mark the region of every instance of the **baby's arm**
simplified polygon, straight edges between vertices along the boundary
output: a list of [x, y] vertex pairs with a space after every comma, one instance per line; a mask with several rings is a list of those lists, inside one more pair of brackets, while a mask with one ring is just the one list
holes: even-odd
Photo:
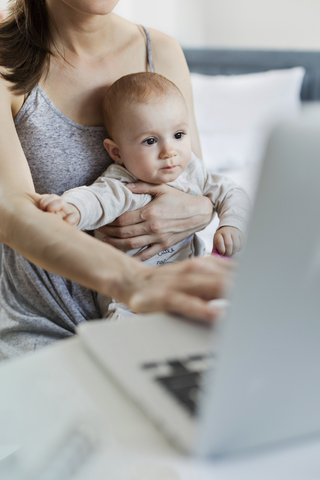
[[251, 210], [251, 202], [245, 190], [236, 184], [230, 179], [224, 176], [209, 174], [203, 165], [203, 169], [205, 178], [203, 190], [204, 195], [208, 196], [214, 204], [214, 211], [219, 215], [219, 226], [214, 236], [213, 249], [216, 249], [220, 255], [231, 256], [243, 249], [245, 242], [245, 235], [244, 235]]
[[[69, 224], [69, 214], [76, 214], [70, 218], [73, 223], [79, 230], [94, 230], [111, 222], [125, 212], [135, 210], [145, 205], [151, 201], [152, 197], [146, 194], [133, 194], [125, 185], [125, 181], [130, 182], [135, 178], [123, 168], [112, 165], [90, 186], [83, 186], [72, 189], [64, 193], [61, 197], [49, 195], [45, 197], [51, 197], [50, 201], [44, 198], [42, 202], [45, 208], [40, 208], [60, 214]], [[47, 208], [50, 204], [50, 210]]]

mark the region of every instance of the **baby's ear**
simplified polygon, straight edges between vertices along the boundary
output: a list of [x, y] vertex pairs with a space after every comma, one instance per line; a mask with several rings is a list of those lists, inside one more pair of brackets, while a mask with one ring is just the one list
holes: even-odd
[[121, 155], [120, 154], [120, 150], [118, 146], [113, 140], [109, 139], [105, 139], [103, 143], [105, 148], [112, 159], [115, 163], [122, 165]]

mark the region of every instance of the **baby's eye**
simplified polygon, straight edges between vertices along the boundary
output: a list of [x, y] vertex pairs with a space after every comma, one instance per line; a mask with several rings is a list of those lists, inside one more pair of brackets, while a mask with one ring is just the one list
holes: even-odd
[[185, 134], [184, 132], [177, 132], [174, 136], [174, 138], [178, 140], [182, 139]]
[[150, 145], [154, 145], [156, 143], [156, 139], [152, 137], [150, 138], [149, 138], [143, 141], [143, 144]]

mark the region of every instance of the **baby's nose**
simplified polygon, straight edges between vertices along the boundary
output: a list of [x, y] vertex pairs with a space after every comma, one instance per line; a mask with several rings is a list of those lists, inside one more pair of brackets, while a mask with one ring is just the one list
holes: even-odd
[[169, 158], [170, 158], [176, 155], [176, 151], [174, 147], [171, 143], [167, 142], [163, 144], [160, 154], [160, 158], [164, 159]]

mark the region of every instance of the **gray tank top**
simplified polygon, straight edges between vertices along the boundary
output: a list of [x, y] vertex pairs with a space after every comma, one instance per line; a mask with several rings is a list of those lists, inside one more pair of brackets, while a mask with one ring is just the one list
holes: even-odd
[[[0, 281], [0, 358], [13, 357], [51, 343], [56, 340], [65, 338], [74, 334], [76, 325], [84, 321], [101, 317], [96, 301], [96, 294], [82, 286], [46, 271], [28, 261], [9, 247], [3, 245], [2, 270]], [[72, 121], [60, 112], [39, 85], [31, 93], [15, 119], [15, 124], [18, 135], [29, 165], [37, 193], [55, 193], [59, 195], [70, 188], [90, 184], [108, 167], [111, 162], [103, 146], [103, 141], [106, 136], [105, 127], [86, 127]], [[145, 29], [147, 43], [147, 59], [149, 70], [153, 71], [151, 43], [149, 32]]]

